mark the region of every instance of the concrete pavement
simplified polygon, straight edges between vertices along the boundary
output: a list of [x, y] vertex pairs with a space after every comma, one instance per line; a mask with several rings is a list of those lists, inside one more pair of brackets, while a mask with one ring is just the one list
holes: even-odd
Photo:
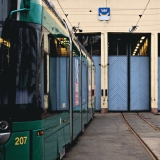
[[152, 158], [142, 145], [132, 133], [128, 128], [124, 122], [120, 114], [121, 113], [111, 113], [105, 114], [95, 113], [94, 118], [91, 122], [86, 128], [84, 133], [78, 137], [77, 141], [76, 141], [74, 146], [70, 148], [70, 149], [66, 154], [63, 159], [64, 160], [151, 160]]

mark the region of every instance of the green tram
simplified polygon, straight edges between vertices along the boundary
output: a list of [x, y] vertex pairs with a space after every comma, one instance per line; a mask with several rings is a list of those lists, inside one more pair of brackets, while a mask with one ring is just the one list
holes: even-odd
[[66, 22], [60, 18], [53, 4], [48, 0], [0, 0], [0, 160], [46, 160], [61, 159], [65, 153], [66, 147], [70, 146], [78, 135], [84, 131], [84, 127], [93, 117], [95, 105], [95, 68], [94, 63], [91, 57], [68, 28]]

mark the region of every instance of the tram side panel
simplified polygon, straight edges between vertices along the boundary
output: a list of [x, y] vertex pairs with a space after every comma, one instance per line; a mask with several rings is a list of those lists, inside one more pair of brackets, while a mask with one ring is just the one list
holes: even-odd
[[58, 111], [69, 110], [68, 97], [69, 89], [68, 91], [68, 87], [67, 83], [68, 85], [69, 74], [67, 74], [67, 72], [69, 68], [69, 64], [68, 57], [57, 57], [57, 76], [56, 74], [57, 80], [57, 91], [56, 89], [57, 93], [57, 109]]
[[[30, 12], [21, 12], [16, 15], [18, 15], [17, 20], [24, 22], [18, 23], [14, 21], [16, 25], [22, 28], [28, 27], [26, 30], [28, 33], [34, 32], [29, 39], [16, 35], [16, 32], [12, 31], [14, 35], [21, 38], [25, 41], [30, 44], [28, 47], [32, 52], [34, 48], [32, 45], [37, 45], [36, 52], [32, 53], [32, 57], [29, 62], [24, 58], [24, 63], [20, 64], [20, 71], [23, 64], [30, 64], [33, 70], [34, 71], [34, 63], [32, 60], [36, 61], [37, 72], [33, 72], [34, 73], [31, 82], [37, 83], [30, 88], [32, 92], [30, 96], [36, 95], [35, 98], [36, 98], [34, 102], [31, 101], [27, 101], [27, 97], [26, 93], [22, 93], [22, 89], [17, 95], [16, 103], [12, 105], [12, 107], [16, 106], [13, 115], [16, 120], [12, 122], [12, 132], [9, 140], [4, 144], [0, 144], [0, 150], [2, 154], [0, 154], [0, 158], [3, 160], [9, 160], [13, 158], [13, 156], [17, 160], [31, 160], [56, 159], [60, 154], [64, 148], [69, 142], [69, 131], [70, 127], [69, 120], [69, 112], [62, 112], [59, 114], [54, 115], [55, 113], [55, 109], [61, 111], [68, 110], [69, 109], [67, 97], [68, 97], [68, 68], [66, 68], [68, 61], [63, 57], [52, 57], [50, 49], [43, 51], [46, 41], [41, 42], [42, 36], [41, 25], [44, 26], [48, 34], [52, 34], [57, 38], [57, 29], [59, 29], [59, 33], [66, 38], [67, 34], [65, 30], [52, 13], [48, 6], [44, 2], [47, 0], [41, 1], [36, 0], [36, 3], [25, 1], [28, 3]], [[88, 108], [87, 99], [88, 88], [87, 83], [87, 66], [86, 59], [84, 59], [85, 66], [83, 64], [82, 70], [84, 71], [82, 77], [82, 84], [84, 84], [82, 91], [84, 95], [82, 99], [83, 117], [83, 125], [87, 123]], [[75, 129], [74, 139], [80, 131], [79, 122], [79, 118], [74, 117], [73, 122]], [[17, 1], [16, 4], [19, 8], [17, 9], [25, 9], [26, 7], [23, 1]], [[10, 43], [16, 44], [17, 42], [14, 36]], [[10, 13], [11, 18], [14, 18], [16, 16], [15, 12]], [[16, 107], [20, 105], [22, 110], [16, 110]], [[7, 109], [7, 115], [5, 111], [6, 116], [8, 118], [10, 114]], [[36, 39], [36, 43], [31, 42], [34, 38]], [[5, 115], [0, 112], [1, 117], [5, 117]], [[24, 82], [23, 80], [23, 85], [26, 79], [23, 76]], [[50, 28], [49, 24], [55, 27]], [[19, 41], [22, 45], [23, 45], [23, 41]], [[37, 33], [36, 28], [40, 29]], [[23, 35], [25, 32], [19, 32]], [[21, 53], [22, 57], [26, 54], [22, 54]], [[12, 62], [12, 55], [10, 59]], [[12, 83], [9, 85], [16, 85]], [[39, 43], [42, 46], [38, 46]], [[17, 98], [21, 96], [23, 98]], [[43, 109], [44, 113], [41, 113]], [[26, 36], [30, 34], [25, 34]], [[38, 36], [36, 38], [33, 36]], [[28, 98], [30, 100], [33, 98]], [[36, 74], [36, 78], [34, 77]], [[34, 91], [32, 90], [34, 87]], [[77, 113], [74, 115], [78, 115]], [[56, 92], [54, 90], [55, 88]]]
[[56, 65], [57, 67], [57, 58], [55, 57], [50, 57], [50, 102], [51, 110], [55, 111], [56, 109], [57, 111], [57, 82], [56, 78], [57, 72]]
[[[20, 160], [22, 159], [27, 160], [34, 157], [34, 160], [43, 159], [43, 135], [38, 136], [37, 133], [40, 130], [42, 130], [42, 121], [37, 119], [40, 118], [38, 113], [42, 109], [38, 108], [36, 110], [36, 105], [35, 101], [37, 97], [34, 94], [39, 92], [35, 86], [38, 81], [37, 76], [33, 76], [38, 74], [37, 72], [39, 65], [40, 58], [39, 51], [40, 45], [39, 47], [40, 41], [39, 43], [41, 33], [37, 24], [34, 29], [31, 25], [29, 28], [26, 24], [21, 25], [19, 22], [15, 22], [10, 29], [12, 30], [9, 36], [11, 47], [8, 51], [9, 51], [10, 59], [8, 66], [8, 70], [4, 70], [4, 71], [8, 78], [6, 80], [6, 83], [9, 84], [9, 88], [6, 88], [6, 92], [8, 90], [9, 95], [5, 102], [1, 102], [1, 112], [0, 114], [1, 124], [10, 119], [11, 123], [10, 136], [6, 143], [1, 143], [1, 148], [3, 148], [2, 155], [5, 160], [9, 160], [15, 157], [15, 159]], [[9, 133], [2, 131], [0, 131], [1, 136], [1, 140], [3, 140], [4, 136]], [[20, 48], [17, 52], [17, 46], [23, 45], [23, 48]], [[13, 55], [16, 57], [12, 57], [13, 53], [19, 53], [19, 55]], [[38, 143], [39, 147], [35, 146], [34, 142]], [[12, 67], [13, 64], [18, 66], [18, 68]], [[33, 49], [31, 50], [26, 49], [26, 46]], [[12, 80], [10, 84], [7, 81], [11, 79], [12, 76]], [[32, 34], [32, 41], [33, 42], [29, 41]], [[16, 70], [18, 74], [15, 76], [14, 74]], [[3, 95], [1, 93], [1, 100]], [[4, 34], [8, 34], [6, 31]], [[18, 38], [21, 41], [17, 41]], [[35, 57], [35, 61], [31, 61], [34, 59]], [[16, 91], [14, 89], [16, 85]], [[32, 120], [36, 120], [36, 124], [34, 121]], [[4, 26], [4, 28], [9, 26]], [[37, 70], [33, 69], [36, 68]]]
[[[39, 116], [40, 110], [36, 110], [36, 103], [33, 102], [34, 106], [28, 110], [26, 106], [30, 106], [32, 102], [32, 97], [35, 92], [39, 95], [37, 88], [34, 88], [34, 85], [31, 88], [32, 93], [29, 98], [27, 94], [26, 94], [29, 90], [25, 91], [20, 88], [17, 94], [15, 102], [16, 103], [12, 105], [13, 109], [15, 105], [21, 105], [23, 111], [19, 110], [13, 110], [15, 115], [13, 115], [16, 120], [12, 122], [12, 127], [11, 131], [12, 131], [11, 135], [8, 141], [3, 146], [1, 143], [0, 147], [2, 150], [1, 159], [10, 160], [14, 157], [17, 160], [23, 160], [21, 159], [27, 160], [31, 159], [38, 160], [44, 159], [43, 155], [44, 151], [51, 159], [57, 156], [61, 150], [64, 144], [63, 138], [64, 136], [59, 129], [59, 127], [63, 129], [62, 125], [62, 121], [67, 119], [67, 115], [62, 115], [57, 117], [53, 115], [51, 118], [47, 118], [43, 120], [37, 120], [41, 117], [36, 118], [36, 116]], [[29, 56], [34, 59], [28, 59], [24, 57], [24, 52], [19, 52], [21, 57], [18, 57], [21, 63], [23, 57], [23, 63], [19, 65], [19, 69], [21, 70], [25, 64], [28, 64], [36, 68], [40, 65], [44, 65], [44, 58], [41, 54], [41, 49], [40, 51], [41, 46], [37, 46], [35, 45], [40, 44], [40, 39], [41, 33], [34, 32], [37, 25], [33, 24], [23, 23], [25, 22], [19, 23], [15, 21], [14, 24], [18, 26], [11, 25], [14, 27], [22, 34], [18, 36], [18, 34], [12, 30], [13, 34], [14, 42], [10, 41], [11, 45], [16, 44], [18, 47], [19, 43], [24, 47], [27, 44], [31, 52]], [[42, 104], [44, 110], [44, 88], [44, 82], [42, 73], [46, 70], [42, 69], [39, 76], [42, 77], [40, 81], [33, 78], [32, 80], [33, 84], [35, 82], [40, 83], [35, 85], [40, 87]], [[29, 22], [40, 23], [42, 22], [36, 21], [37, 16], [35, 16], [34, 20], [28, 19]], [[7, 111], [6, 117], [11, 117], [12, 121], [12, 113]], [[50, 140], [48, 146], [45, 145], [45, 150], [44, 147], [44, 139], [46, 143], [48, 139]], [[22, 13], [19, 20], [21, 20], [26, 16]], [[28, 121], [21, 120], [21, 116], [23, 120], [23, 113]], [[36, 52], [32, 53], [34, 50], [33, 44], [37, 47]], [[25, 83], [25, 77], [23, 77], [24, 80], [21, 87], [23, 87]], [[21, 38], [18, 44], [16, 38]], [[33, 14], [32, 15], [30, 11], [30, 15], [26, 15], [31, 18]], [[33, 42], [34, 37], [38, 42]], [[49, 154], [45, 152], [51, 149]], [[50, 134], [55, 132], [54, 137]], [[23, 7], [20, 3], [16, 5]], [[13, 62], [12, 56], [10, 58], [11, 62]], [[68, 129], [65, 129], [66, 132], [69, 133]], [[36, 61], [36, 65], [34, 62], [28, 60]], [[13, 82], [9, 85], [13, 88], [12, 86]], [[29, 36], [32, 32], [31, 37], [26, 37]], [[40, 36], [35, 38], [35, 35]], [[39, 74], [36, 71], [35, 75]], [[41, 12], [39, 15], [41, 18]], [[14, 17], [16, 15], [10, 15]], [[39, 64], [39, 63], [43, 61], [43, 63]], [[42, 132], [44, 128], [45, 132]], [[54, 157], [54, 151], [56, 152]], [[20, 36], [25, 36], [25, 38]], [[2, 114], [2, 109], [0, 113]], [[24, 40], [26, 43], [23, 43]], [[34, 121], [31, 120], [34, 119]], [[48, 105], [46, 108], [47, 109]]]
[[91, 96], [92, 88], [92, 76], [91, 78], [92, 74], [92, 66], [91, 61], [88, 57], [88, 123], [92, 117], [92, 113], [93, 115], [92, 110], [92, 94]]
[[[80, 80], [80, 66], [79, 64], [80, 60], [78, 55], [76, 56], [74, 56], [73, 59], [73, 138], [75, 139], [77, 136], [81, 131], [80, 116], [80, 82], [79, 84]], [[78, 52], [77, 54], [79, 54]]]
[[[58, 158], [66, 145], [70, 142], [70, 131], [68, 105], [68, 82], [69, 74], [68, 70], [69, 58], [62, 55], [61, 54], [62, 49], [60, 41], [58, 38], [57, 33], [62, 35], [60, 36], [63, 37], [67, 37], [65, 36], [64, 35], [65, 29], [63, 25], [59, 22], [58, 21], [56, 17], [47, 6], [48, 2], [47, 4], [43, 3], [44, 7], [43, 15], [42, 19], [43, 21], [43, 25], [46, 29], [50, 33], [48, 34], [53, 36], [49, 37], [50, 45], [50, 94], [48, 113], [48, 114], [51, 113], [50, 117], [44, 119], [44, 131], [45, 135], [44, 136], [45, 160]], [[50, 27], [51, 24], [54, 27]], [[53, 7], [52, 10], [54, 10]], [[45, 2], [47, 1], [42, 1]], [[65, 111], [67, 112], [62, 112]]]

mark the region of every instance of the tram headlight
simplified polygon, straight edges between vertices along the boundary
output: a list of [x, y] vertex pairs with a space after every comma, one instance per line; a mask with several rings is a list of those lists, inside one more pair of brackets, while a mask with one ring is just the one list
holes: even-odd
[[8, 122], [3, 120], [1, 121], [0, 122], [0, 130], [3, 131], [7, 130], [9, 126]]

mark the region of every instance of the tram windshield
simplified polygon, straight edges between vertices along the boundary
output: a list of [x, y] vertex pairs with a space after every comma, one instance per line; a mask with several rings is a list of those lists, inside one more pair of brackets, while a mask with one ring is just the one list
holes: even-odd
[[23, 109], [26, 107], [31, 106], [31, 107], [36, 106], [37, 108], [37, 100], [40, 100], [39, 91], [39, 84], [38, 75], [40, 67], [40, 41], [41, 33], [39, 27], [38, 30], [35, 26], [21, 22], [17, 22], [16, 20], [9, 18], [9, 9], [10, 5], [8, 1], [0, 0], [0, 58], [0, 107], [10, 106], [11, 107], [18, 106]]

